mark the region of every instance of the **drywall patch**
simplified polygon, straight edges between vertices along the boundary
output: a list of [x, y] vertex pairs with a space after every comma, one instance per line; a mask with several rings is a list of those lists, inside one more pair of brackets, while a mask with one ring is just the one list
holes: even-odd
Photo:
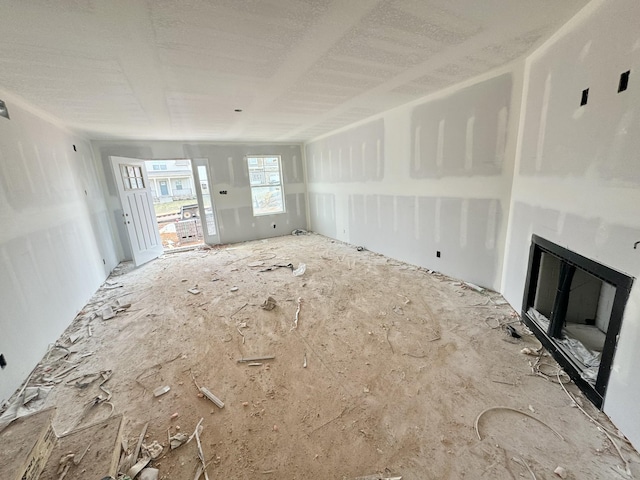
[[412, 178], [424, 178], [450, 176], [483, 175], [497, 175], [501, 173], [504, 151], [506, 144], [505, 133], [510, 105], [513, 80], [511, 74], [504, 74], [460, 90], [446, 97], [430, 101], [414, 108], [411, 114], [411, 151], [410, 174]]

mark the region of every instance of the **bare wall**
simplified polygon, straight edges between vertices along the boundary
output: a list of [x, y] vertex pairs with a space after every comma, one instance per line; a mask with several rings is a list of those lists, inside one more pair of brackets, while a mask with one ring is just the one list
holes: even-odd
[[[592, 259], [637, 278], [640, 273], [640, 250], [632, 247], [640, 238], [640, 164], [637, 157], [640, 147], [640, 32], [637, 21], [640, 17], [640, 4], [635, 0], [593, 1], [526, 61], [522, 112], [503, 281], [503, 294], [518, 309], [522, 302], [531, 235], [536, 234]], [[640, 348], [640, 283], [636, 280], [624, 317], [604, 409], [636, 446], [640, 446], [640, 411], [637, 407], [637, 399], [640, 394]], [[618, 93], [620, 74], [630, 70], [628, 90]], [[589, 88], [587, 105], [580, 106], [583, 90]]]
[[319, 233], [365, 247], [371, 250], [499, 290], [520, 99], [521, 65], [516, 65], [452, 88], [323, 138], [316, 139], [306, 145], [310, 218], [310, 227]]
[[[231, 243], [265, 238], [290, 234], [295, 229], [307, 229], [306, 198], [301, 145], [267, 144], [231, 144], [164, 141], [94, 141], [93, 146], [102, 163], [107, 182], [108, 198], [112, 218], [117, 226], [121, 223], [117, 221], [121, 216], [121, 207], [115, 185], [109, 157], [118, 156], [148, 160], [155, 159], [207, 159], [212, 183], [211, 189], [218, 225], [221, 243]], [[285, 213], [254, 217], [252, 207], [248, 170], [245, 158], [248, 155], [272, 155], [281, 155], [285, 198]], [[126, 234], [122, 228], [119, 232], [122, 259], [129, 259], [130, 255]]]
[[3, 94], [1, 98], [7, 102], [11, 119], [0, 118], [0, 260], [0, 353], [6, 357], [7, 367], [0, 372], [0, 400], [9, 398], [45, 353], [48, 344], [54, 342], [69, 324], [118, 262], [99, 173], [96, 168], [90, 143], [47, 120]]

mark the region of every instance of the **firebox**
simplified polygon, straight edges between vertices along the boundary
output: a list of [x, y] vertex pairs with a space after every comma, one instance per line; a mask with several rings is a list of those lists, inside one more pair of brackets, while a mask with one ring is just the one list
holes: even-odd
[[569, 250], [533, 234], [530, 251], [527, 278], [522, 310], [522, 319], [586, 396], [597, 408], [601, 408], [606, 391], [625, 307], [634, 278]]

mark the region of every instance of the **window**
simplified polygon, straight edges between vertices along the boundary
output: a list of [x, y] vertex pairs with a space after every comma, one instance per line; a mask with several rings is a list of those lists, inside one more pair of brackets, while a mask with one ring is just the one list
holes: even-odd
[[152, 169], [157, 171], [158, 170], [167, 170], [167, 166], [166, 163], [156, 163], [152, 165]]
[[141, 168], [137, 166], [125, 165], [121, 165], [121, 173], [125, 190], [130, 190], [141, 189], [145, 188], [144, 181]]
[[176, 180], [175, 183], [175, 189], [178, 190], [182, 190], [183, 188], [182, 184], [182, 180]]
[[247, 158], [254, 216], [282, 213], [285, 211], [284, 198], [282, 186], [282, 177], [280, 163], [281, 161], [280, 156], [252, 156]]

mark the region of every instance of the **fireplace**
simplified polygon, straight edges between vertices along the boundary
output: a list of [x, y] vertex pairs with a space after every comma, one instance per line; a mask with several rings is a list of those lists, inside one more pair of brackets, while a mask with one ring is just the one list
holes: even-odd
[[576, 384], [596, 407], [601, 408], [604, 399], [625, 307], [633, 282], [633, 278], [533, 234], [521, 318]]

